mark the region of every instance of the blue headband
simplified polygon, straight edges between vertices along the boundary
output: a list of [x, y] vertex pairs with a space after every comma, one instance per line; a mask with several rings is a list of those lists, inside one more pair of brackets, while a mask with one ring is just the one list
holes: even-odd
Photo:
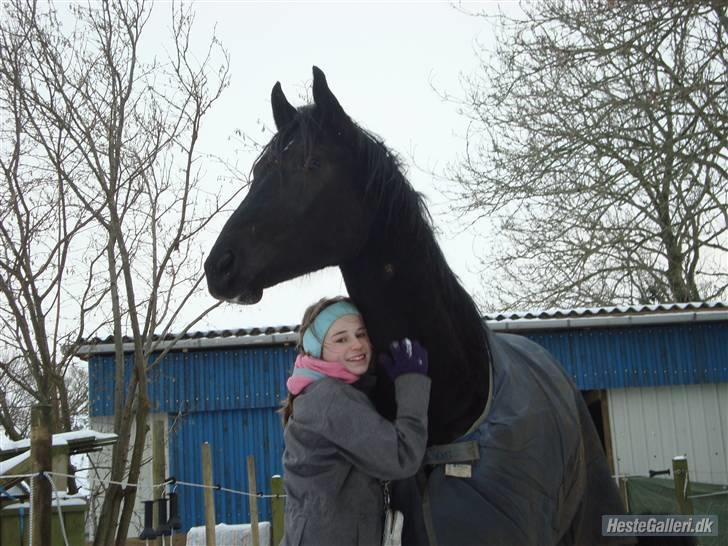
[[303, 345], [304, 351], [316, 358], [321, 358], [322, 354], [322, 344], [325, 336], [332, 324], [339, 318], [349, 315], [361, 315], [358, 309], [351, 303], [344, 301], [339, 301], [324, 308], [315, 318], [303, 334]]

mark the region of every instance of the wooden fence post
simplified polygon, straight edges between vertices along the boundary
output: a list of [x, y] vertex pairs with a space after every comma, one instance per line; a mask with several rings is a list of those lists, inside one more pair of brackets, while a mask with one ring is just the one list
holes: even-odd
[[[51, 446], [52, 441], [51, 430], [51, 406], [46, 404], [39, 404], [31, 407], [31, 471], [35, 474], [42, 472], [48, 472], [52, 470]], [[47, 477], [42, 477], [35, 476], [32, 481], [33, 492], [31, 529], [32, 533], [32, 541], [31, 546], [47, 546], [51, 544], [51, 484]]]
[[249, 503], [251, 519], [252, 546], [260, 546], [258, 519], [257, 490], [255, 471], [255, 464], [253, 455], [249, 455], [247, 458], [247, 467], [249, 490]]
[[271, 479], [271, 494], [279, 496], [271, 498], [272, 524], [272, 546], [278, 546], [282, 540], [284, 532], [284, 499], [282, 496], [284, 493], [283, 481], [280, 475], [274, 475]]
[[675, 491], [678, 513], [689, 515], [693, 513], [692, 501], [687, 497], [690, 495], [690, 485], [687, 456], [675, 456], [672, 460]]
[[206, 546], [216, 546], [215, 525], [215, 515], [214, 492], [211, 486], [213, 485], [212, 474], [212, 464], [210, 446], [208, 442], [204, 442], [202, 446], [202, 465], [203, 483], [207, 486], [204, 490], [205, 522], [206, 530]]
[[[152, 485], [163, 483], [166, 478], [166, 459], [165, 440], [166, 418], [160, 418], [156, 415], [152, 421]], [[155, 529], [159, 530], [168, 522], [160, 520], [160, 508], [159, 501], [165, 497], [165, 487], [153, 487], [152, 497], [155, 515], [153, 520]], [[163, 540], [159, 537], [155, 542], [161, 545]]]
[[[52, 447], [51, 450], [52, 471], [66, 474], [70, 474], [69, 464], [70, 458], [68, 445], [65, 446], [60, 446]], [[60, 491], [66, 491], [68, 488], [68, 478], [64, 476], [53, 475], [52, 479], [56, 489]]]
[[629, 491], [629, 485], [627, 477], [618, 477], [618, 483], [620, 492], [624, 505], [626, 512], [628, 513], [630, 512]]

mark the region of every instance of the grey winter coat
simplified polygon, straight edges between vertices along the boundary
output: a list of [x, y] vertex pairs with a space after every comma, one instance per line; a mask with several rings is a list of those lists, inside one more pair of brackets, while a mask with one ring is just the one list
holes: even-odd
[[293, 401], [293, 414], [284, 431], [285, 447], [283, 458], [286, 498], [284, 546], [312, 545], [319, 546], [380, 545], [382, 540], [384, 501], [381, 481], [400, 479], [414, 475], [421, 465], [427, 442], [427, 412], [431, 379], [422, 374], [405, 374], [396, 379], [397, 417], [393, 423], [380, 416], [365, 393], [336, 379], [325, 378], [310, 385]]

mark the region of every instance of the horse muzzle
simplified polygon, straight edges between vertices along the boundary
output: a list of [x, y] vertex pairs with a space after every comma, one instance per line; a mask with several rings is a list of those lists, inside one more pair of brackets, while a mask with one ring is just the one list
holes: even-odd
[[263, 289], [254, 287], [245, 282], [240, 273], [240, 265], [233, 252], [229, 250], [217, 253], [214, 247], [205, 262], [204, 267], [209, 292], [214, 298], [228, 302], [249, 305], [257, 303], [262, 299]]

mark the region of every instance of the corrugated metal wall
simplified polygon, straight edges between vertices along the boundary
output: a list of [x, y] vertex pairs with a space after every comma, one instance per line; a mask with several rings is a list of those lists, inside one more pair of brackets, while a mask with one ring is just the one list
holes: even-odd
[[728, 484], [728, 383], [716, 384], [665, 386], [653, 388], [616, 389], [608, 391], [608, 402], [615, 467], [617, 473], [623, 475], [648, 475], [649, 470], [662, 470], [672, 467], [672, 456], [687, 455], [690, 475], [693, 481], [722, 484]]
[[[201, 458], [201, 447], [204, 441], [210, 442], [213, 465], [213, 482], [221, 486], [240, 491], [249, 491], [246, 461], [248, 455], [254, 455], [256, 466], [256, 485], [259, 492], [270, 493], [270, 479], [274, 474], [282, 475], [281, 456], [283, 449], [281, 418], [270, 408], [255, 408], [255, 409], [196, 412], [185, 417], [171, 432], [169, 446], [170, 469], [174, 476], [181, 480], [196, 483], [202, 483]], [[217, 522], [234, 523], [250, 521], [249, 502], [247, 496], [224, 492], [214, 492]], [[180, 502], [180, 514], [185, 529], [193, 526], [204, 525], [203, 489], [179, 486], [177, 490]], [[259, 519], [270, 522], [270, 499], [258, 499]]]
[[[273, 346], [224, 349], [208, 351], [171, 352], [165, 356], [164, 361], [149, 372], [149, 396], [155, 412], [182, 413], [277, 406], [285, 394], [285, 380], [290, 371], [295, 355], [293, 347]], [[114, 360], [112, 355], [94, 356], [89, 362], [90, 408], [91, 415], [113, 415]], [[126, 379], [128, 383], [132, 362], [127, 361]]]
[[561, 362], [574, 379], [581, 390], [707, 383], [728, 383], [728, 323], [708, 323], [622, 328], [604, 328], [588, 330], [563, 330], [548, 332], [529, 333], [528, 337], [545, 347]]
[[[255, 456], [257, 489], [270, 493], [270, 477], [275, 474], [282, 474], [281, 459], [283, 444], [281, 420], [277, 412], [285, 395], [285, 382], [296, 354], [292, 346], [253, 347], [169, 353], [161, 364], [149, 372], [149, 392], [153, 412], [167, 412], [170, 429], [168, 445], [168, 474], [183, 482], [202, 483], [201, 444], [210, 442], [213, 461], [213, 479], [216, 484], [239, 491], [248, 491], [246, 459], [249, 454]], [[113, 415], [113, 389], [114, 371], [113, 356], [94, 356], [89, 363], [91, 416]], [[247, 496], [223, 492], [215, 492], [217, 522], [233, 523], [249, 521], [249, 509]], [[202, 489], [178, 485], [181, 516], [185, 533], [190, 527], [204, 524], [204, 506]], [[270, 500], [259, 500], [260, 518], [270, 520]], [[128, 360], [126, 377], [128, 382], [131, 364]]]

